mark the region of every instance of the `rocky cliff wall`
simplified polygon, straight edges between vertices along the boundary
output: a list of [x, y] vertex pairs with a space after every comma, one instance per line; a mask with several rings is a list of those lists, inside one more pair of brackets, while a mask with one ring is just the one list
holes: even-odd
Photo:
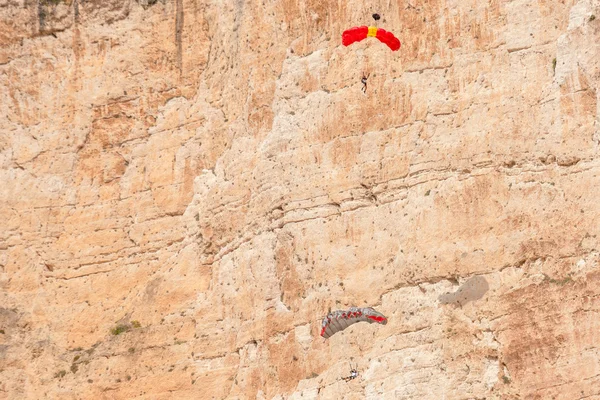
[[[0, 0], [0, 398], [15, 399], [483, 399], [600, 399], [600, 287], [599, 283], [600, 185], [600, 4], [598, 0], [431, 1], [213, 0]], [[353, 305], [375, 307], [390, 319], [386, 326], [357, 324], [325, 341], [319, 337], [320, 319], [327, 311]], [[339, 43], [342, 30], [370, 22], [373, 11], [381, 14], [380, 26], [397, 33], [403, 45], [397, 53], [371, 39], [346, 48]], [[359, 377], [346, 383], [350, 361], [358, 366]], [[362, 73], [370, 73], [367, 94], [361, 92]]]

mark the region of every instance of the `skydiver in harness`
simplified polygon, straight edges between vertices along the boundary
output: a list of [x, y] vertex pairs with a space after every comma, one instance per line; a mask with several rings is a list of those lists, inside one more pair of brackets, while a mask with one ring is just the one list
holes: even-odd
[[367, 86], [367, 79], [369, 78], [370, 74], [363, 74], [362, 79], [361, 77], [361, 82], [363, 85], [362, 91], [366, 94]]
[[356, 365], [353, 369], [351, 364], [350, 363], [350, 369], [351, 367], [350, 374], [350, 375], [346, 377], [342, 377], [343, 380], [347, 382], [354, 379], [358, 377], [358, 374], [357, 367]]

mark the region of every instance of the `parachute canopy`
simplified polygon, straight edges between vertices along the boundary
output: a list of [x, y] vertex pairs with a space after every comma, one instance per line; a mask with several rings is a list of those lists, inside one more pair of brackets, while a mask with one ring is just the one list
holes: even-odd
[[387, 324], [387, 318], [382, 314], [370, 307], [364, 308], [352, 307], [347, 310], [337, 310], [329, 313], [322, 321], [322, 329], [320, 335], [326, 339], [336, 333], [341, 331], [358, 322], [366, 322], [371, 323], [376, 322], [383, 325]]
[[392, 33], [380, 28], [374, 27], [361, 26], [351, 28], [343, 32], [342, 37], [342, 42], [344, 46], [348, 46], [356, 42], [361, 41], [368, 37], [375, 37], [388, 46], [392, 51], [396, 51], [400, 49], [401, 45], [400, 41]]

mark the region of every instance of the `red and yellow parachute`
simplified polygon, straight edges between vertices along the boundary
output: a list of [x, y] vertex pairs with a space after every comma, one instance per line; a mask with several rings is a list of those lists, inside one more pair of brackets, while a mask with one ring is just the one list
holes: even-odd
[[400, 49], [401, 45], [400, 41], [392, 33], [380, 28], [369, 26], [360, 26], [351, 28], [343, 32], [342, 39], [343, 46], [348, 46], [356, 42], [361, 41], [368, 37], [375, 37], [388, 46], [392, 51], [396, 51]]

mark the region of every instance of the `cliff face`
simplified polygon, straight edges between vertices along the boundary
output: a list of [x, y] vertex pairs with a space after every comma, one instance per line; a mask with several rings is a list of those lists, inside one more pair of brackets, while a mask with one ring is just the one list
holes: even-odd
[[[333, 399], [600, 398], [599, 172], [600, 0], [379, 2], [302, 0], [269, 1], [221, 0], [0, 0], [0, 398], [15, 399], [222, 399]], [[319, 337], [320, 319], [329, 310], [355, 305], [375, 307], [390, 319], [386, 326], [357, 324], [325, 341]], [[346, 48], [339, 43], [342, 30], [369, 22], [373, 11], [383, 15], [379, 25], [398, 34], [403, 46], [397, 53], [370, 39]], [[358, 366], [359, 378], [346, 383], [350, 361]], [[370, 73], [367, 94], [361, 92], [362, 73]]]

